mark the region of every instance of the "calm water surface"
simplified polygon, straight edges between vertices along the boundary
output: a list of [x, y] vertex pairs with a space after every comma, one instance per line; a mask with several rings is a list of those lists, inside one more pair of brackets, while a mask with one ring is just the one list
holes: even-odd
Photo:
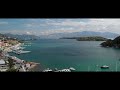
[[[77, 41], [73, 39], [57, 39], [59, 40], [52, 39], [54, 40], [46, 39], [40, 39], [42, 40], [31, 41], [31, 46], [26, 46], [25, 50], [28, 50], [32, 52], [28, 53], [19, 55], [16, 56], [18, 57], [25, 60], [32, 61], [36, 62], [41, 63], [44, 68], [48, 68], [48, 67], [53, 69], [54, 68], [62, 69], [65, 68], [73, 67], [78, 71], [117, 71], [115, 70], [120, 71], [120, 60], [119, 62], [120, 54], [120, 49], [108, 48], [100, 47], [100, 43], [102, 43], [102, 41]], [[103, 65], [109, 65], [110, 68], [105, 70], [105, 69], [103, 70], [99, 67]], [[116, 66], [116, 62], [117, 64], [117, 69]]]

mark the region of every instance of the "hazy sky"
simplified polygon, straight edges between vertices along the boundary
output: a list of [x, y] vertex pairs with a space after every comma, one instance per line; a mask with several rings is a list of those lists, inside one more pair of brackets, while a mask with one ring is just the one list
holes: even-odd
[[68, 33], [84, 31], [91, 31], [108, 32], [114, 32], [120, 34], [120, 19], [0, 19], [0, 32], [3, 33], [7, 33], [9, 32], [17, 34], [21, 34], [25, 33], [30, 34], [43, 35], [47, 35], [55, 33]]

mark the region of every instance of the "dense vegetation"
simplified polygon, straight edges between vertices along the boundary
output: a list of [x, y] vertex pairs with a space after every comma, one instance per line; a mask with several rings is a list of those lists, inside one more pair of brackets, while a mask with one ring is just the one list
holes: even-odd
[[92, 37], [80, 37], [75, 40], [82, 41], [106, 41], [107, 39], [102, 37], [96, 36]]
[[98, 36], [92, 36], [88, 37], [64, 37], [60, 39], [76, 39], [78, 41], [106, 41], [108, 39]]
[[101, 46], [106, 47], [111, 47], [120, 48], [120, 36], [117, 37], [113, 40], [110, 39], [105, 42], [101, 43]]

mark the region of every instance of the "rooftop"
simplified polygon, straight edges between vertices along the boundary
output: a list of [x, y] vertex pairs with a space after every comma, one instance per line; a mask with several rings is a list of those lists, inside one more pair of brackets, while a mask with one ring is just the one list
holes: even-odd
[[5, 64], [5, 61], [2, 59], [0, 59], [0, 65], [3, 64]]

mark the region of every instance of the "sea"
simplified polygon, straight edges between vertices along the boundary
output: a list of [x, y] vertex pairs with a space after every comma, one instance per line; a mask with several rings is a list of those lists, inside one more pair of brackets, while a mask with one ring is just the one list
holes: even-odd
[[[120, 49], [116, 48], [112, 48], [106, 47], [108, 48], [102, 47], [99, 45], [104, 41], [78, 41], [74, 39], [41, 39], [39, 40], [34, 40], [29, 41], [24, 44], [25, 49], [23, 50], [31, 51], [30, 53], [20, 54], [22, 55], [11, 54], [16, 56], [19, 58], [27, 61], [31, 61], [35, 62], [40, 63], [43, 69], [48, 68], [54, 69], [55, 68], [62, 69], [71, 67], [75, 68], [77, 72], [96, 72], [109, 71], [111, 72], [118, 71], [119, 73], [120, 69]], [[107, 65], [110, 67], [107, 69], [101, 69], [101, 65], [102, 67], [103, 65]], [[41, 67], [37, 67], [40, 68], [42, 68]]]

